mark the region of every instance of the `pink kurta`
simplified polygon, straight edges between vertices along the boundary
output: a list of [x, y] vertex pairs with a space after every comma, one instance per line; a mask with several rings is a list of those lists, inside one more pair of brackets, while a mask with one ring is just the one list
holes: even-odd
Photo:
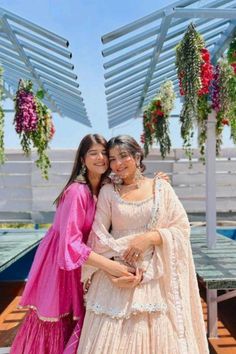
[[48, 231], [38, 248], [20, 304], [21, 306], [28, 307], [32, 309], [27, 316], [16, 337], [10, 353], [19, 354], [47, 354], [55, 353], [59, 354], [63, 352], [65, 345], [73, 330], [75, 323], [72, 319], [77, 320], [82, 324], [84, 315], [83, 294], [83, 290], [81, 280], [81, 266], [87, 259], [91, 250], [86, 244], [94, 217], [95, 209], [95, 202], [87, 185], [78, 183], [73, 183], [66, 190], [56, 212], [53, 225]]

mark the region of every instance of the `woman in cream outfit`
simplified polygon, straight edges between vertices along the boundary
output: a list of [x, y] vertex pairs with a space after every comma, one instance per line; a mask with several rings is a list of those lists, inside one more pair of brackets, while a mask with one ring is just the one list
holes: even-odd
[[143, 157], [141, 148], [134, 139], [128, 136], [119, 136], [110, 140], [108, 144], [110, 165], [112, 170], [120, 180], [118, 184], [108, 184], [102, 187], [98, 199], [96, 215], [89, 238], [88, 244], [96, 252], [106, 257], [137, 268], [136, 280], [130, 277], [117, 278], [109, 276], [103, 271], [90, 266], [84, 265], [82, 271], [82, 280], [86, 283], [90, 278], [91, 284], [85, 297], [86, 307], [86, 313], [79, 346], [77, 354], [202, 354], [209, 353], [195, 271], [189, 239], [190, 229], [186, 213], [174, 191], [166, 181], [158, 178], [152, 180], [141, 175], [144, 168], [142, 161]]

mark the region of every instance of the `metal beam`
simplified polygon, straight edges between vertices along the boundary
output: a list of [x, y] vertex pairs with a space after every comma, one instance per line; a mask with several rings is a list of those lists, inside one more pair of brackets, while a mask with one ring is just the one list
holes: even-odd
[[120, 109], [115, 109], [114, 111], [110, 112], [108, 112], [109, 116], [109, 119], [114, 118], [120, 115], [121, 114], [125, 114], [132, 111], [132, 112], [136, 110], [137, 104], [138, 100], [137, 102], [133, 101], [133, 103], [129, 105], [124, 105], [119, 108]]
[[[23, 48], [28, 49], [24, 51], [27, 55], [33, 58], [32, 55], [33, 55], [32, 52], [35, 53], [41, 57], [45, 58], [55, 63], [64, 67], [65, 68], [73, 70], [74, 69], [74, 65], [62, 59], [57, 57], [57, 56], [47, 52], [44, 50], [40, 48], [40, 49], [34, 46], [29, 43], [22, 40], [20, 42]], [[71, 58], [71, 55], [68, 57]]]
[[[145, 77], [145, 73], [143, 73], [136, 75], [133, 79], [133, 77], [126, 80], [120, 83], [119, 83], [113, 87], [109, 90], [105, 91], [111, 93], [128, 86], [129, 84], [133, 84], [133, 83], [138, 81], [139, 80], [144, 78]], [[107, 87], [107, 83], [105, 81], [105, 87]]]
[[200, 18], [215, 19], [217, 18], [230, 20], [231, 19], [236, 19], [236, 10], [232, 9], [219, 9], [205, 8], [175, 8], [174, 14], [173, 16], [177, 18]]
[[[159, 10], [151, 14], [141, 18], [125, 26], [123, 26], [118, 29], [103, 36], [102, 37], [101, 39], [104, 44], [114, 40], [139, 28], [159, 19], [163, 16], [164, 11], [169, 9], [170, 7], [170, 6], [169, 6], [161, 10]], [[172, 7], [179, 6], [188, 6], [192, 4], [198, 0], [192, 1], [187, 0], [189, 1], [178, 1], [171, 4], [171, 8]]]
[[160, 55], [163, 44], [165, 40], [168, 29], [172, 19], [173, 13], [173, 9], [169, 9], [165, 14], [165, 17], [162, 22], [161, 27], [161, 31], [156, 40], [156, 46], [153, 52], [153, 57], [151, 61], [149, 69], [147, 74], [146, 81], [144, 85], [140, 100], [136, 114], [137, 115], [138, 115], [143, 103], [144, 99], [149, 87], [157, 63]]
[[[2, 17], [1, 21], [2, 25], [3, 28], [8, 35], [11, 40], [12, 44], [14, 45], [18, 52], [21, 56], [26, 66], [27, 67], [31, 70], [32, 74], [32, 75], [38, 83], [40, 87], [44, 88], [39, 76], [38, 75], [30, 62], [28, 58], [25, 54], [24, 51], [20, 45], [17, 38], [16, 37], [6, 19], [7, 18]], [[60, 109], [58, 109], [56, 102], [55, 102], [51, 99], [50, 95], [47, 94], [47, 96], [49, 100], [54, 108], [54, 110], [61, 114]]]
[[[132, 37], [117, 44], [103, 50], [102, 53], [104, 57], [113, 54], [118, 51], [122, 50], [130, 46], [140, 42], [153, 36], [160, 32], [160, 26], [157, 26], [150, 29]], [[213, 10], [215, 6], [220, 6], [220, 4], [224, 5], [228, 1], [212, 1], [214, 2], [208, 4], [208, 8]], [[173, 21], [172, 26], [170, 26], [170, 28], [184, 23], [187, 20], [176, 20], [178, 21]], [[163, 11], [163, 15], [164, 15], [164, 11], [168, 11], [175, 10], [175, 7], [173, 3], [172, 5], [165, 8], [160, 11]], [[206, 20], [202, 21], [202, 20], [196, 25], [200, 25], [200, 23], [207, 23], [207, 21]], [[181, 4], [180, 4], [181, 8], [185, 5]], [[189, 4], [193, 4], [194, 3], [190, 1]], [[102, 36], [102, 40], [103, 38], [108, 35]]]
[[[104, 68], [107, 69], [111, 67], [121, 63], [149, 50], [153, 49], [156, 43], [155, 39], [152, 41], [147, 43], [139, 47], [129, 51], [129, 52], [119, 56], [105, 63], [104, 64]], [[163, 53], [174, 47], [179, 43], [179, 39], [174, 42], [171, 43], [164, 46], [163, 47], [162, 53]], [[214, 25], [219, 28], [223, 26], [229, 22], [227, 21], [220, 21]], [[198, 25], [204, 24], [207, 22], [202, 20], [198, 22], [195, 24]], [[172, 26], [177, 24], [174, 20], [171, 27], [170, 25], [170, 28], [174, 27]], [[158, 26], [158, 30], [155, 31], [159, 33], [160, 26]], [[177, 21], [180, 23], [187, 22], [185, 21]], [[200, 32], [205, 33], [204, 29]]]
[[146, 72], [149, 67], [149, 63], [147, 63], [143, 65], [136, 68], [132, 70], [130, 70], [126, 73], [120, 75], [115, 78], [105, 82], [107, 88], [117, 83], [135, 75], [145, 70], [146, 70]]
[[68, 91], [70, 91], [76, 94], [79, 92], [77, 89], [62, 82], [58, 80], [43, 73], [40, 73], [39, 75], [43, 82], [48, 85], [55, 85], [59, 88], [61, 87]]
[[48, 86], [66, 95], [69, 95], [75, 98], [76, 98], [80, 97], [81, 99], [81, 92], [79, 90], [75, 90], [75, 92], [71, 91], [70, 91], [64, 87], [64, 84], [63, 86], [59, 86], [55, 84], [52, 82], [47, 81], [43, 81], [43, 82], [45, 85], [46, 88]]
[[37, 25], [10, 12], [2, 8], [0, 8], [0, 12], [4, 13], [7, 18], [14, 22], [20, 24], [18, 25], [23, 25], [30, 30], [35, 32], [43, 36], [44, 36], [50, 40], [51, 40], [65, 47], [68, 47], [69, 43], [67, 40], [62, 37], [55, 34]]
[[122, 117], [119, 119], [112, 121], [107, 122], [109, 123], [109, 127], [112, 128], [119, 125], [132, 119], [134, 119], [134, 116], [133, 115], [129, 116], [131, 115]]
[[140, 94], [142, 91], [142, 89], [131, 94], [128, 94], [122, 97], [119, 96], [117, 99], [107, 103], [107, 105], [108, 109], [112, 109], [119, 106], [120, 105], [124, 103], [126, 103], [136, 99], [136, 98], [140, 98]]
[[54, 44], [30, 33], [23, 30], [13, 25], [11, 25], [12, 30], [15, 35], [18, 35], [30, 41], [48, 49], [62, 56], [69, 58], [71, 58], [72, 54], [67, 50], [62, 48], [61, 47]]
[[[127, 88], [117, 91], [113, 94], [107, 95], [106, 98], [107, 102], [114, 99], [118, 97], [122, 97], [126, 95], [125, 94], [129, 92], [130, 93], [136, 91], [140, 87], [142, 87], [145, 81], [145, 79], [142, 80], [140, 80], [137, 84], [136, 81], [133, 85], [129, 85]], [[107, 94], [107, 91], [104, 92]]]
[[236, 26], [236, 21], [233, 21], [232, 23], [221, 36], [219, 40], [216, 44], [211, 54], [212, 58], [212, 62], [215, 64], [219, 58], [225, 51], [234, 37], [235, 36]]
[[[61, 80], [61, 81], [66, 83], [74, 87], [79, 87], [79, 86], [78, 82], [71, 80], [66, 77], [59, 75], [56, 71], [52, 71], [48, 69], [44, 66], [42, 66], [36, 63], [33, 64], [34, 68], [38, 70], [41, 73], [46, 73], [46, 74], [56, 78], [56, 79]], [[77, 79], [77, 78], [76, 74], [75, 76], [73, 75], [74, 77], [72, 78]]]

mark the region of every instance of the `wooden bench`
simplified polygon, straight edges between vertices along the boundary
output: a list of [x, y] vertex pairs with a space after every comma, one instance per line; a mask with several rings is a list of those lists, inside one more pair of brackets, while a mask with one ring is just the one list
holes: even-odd
[[[205, 286], [207, 295], [208, 317], [208, 336], [211, 338], [217, 337], [217, 321], [218, 317], [217, 304], [221, 302], [236, 296], [236, 242], [224, 236], [217, 235], [217, 241], [216, 248], [212, 249], [207, 249], [206, 232], [205, 228], [193, 228], [191, 231], [191, 242], [193, 254], [197, 275], [200, 282]], [[218, 290], [225, 290], [223, 294], [218, 295]]]

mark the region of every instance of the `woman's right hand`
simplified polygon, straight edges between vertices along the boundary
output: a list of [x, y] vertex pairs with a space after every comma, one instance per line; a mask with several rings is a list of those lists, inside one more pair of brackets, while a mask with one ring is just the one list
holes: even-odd
[[118, 262], [111, 260], [110, 261], [109, 266], [106, 271], [112, 276], [115, 277], [134, 277], [136, 271], [135, 268], [124, 266], [126, 265], [121, 264]]
[[133, 288], [139, 285], [142, 280], [143, 276], [143, 274], [142, 270], [138, 269], [137, 269], [135, 275], [129, 276], [115, 277], [108, 274], [108, 276], [113, 285], [119, 288]]

